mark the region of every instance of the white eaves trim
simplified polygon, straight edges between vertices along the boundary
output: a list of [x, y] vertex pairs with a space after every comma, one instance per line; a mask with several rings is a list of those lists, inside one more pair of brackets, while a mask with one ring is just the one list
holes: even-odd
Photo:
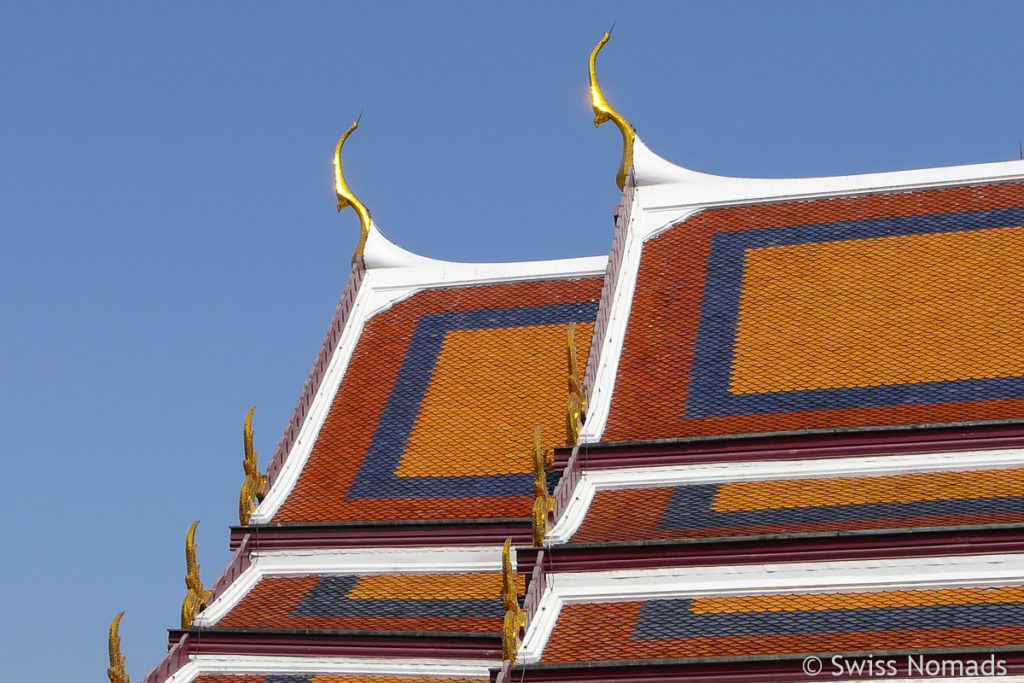
[[489, 668], [500, 666], [500, 660], [463, 660], [338, 657], [319, 657], [232, 655], [200, 655], [193, 656], [189, 662], [167, 679], [165, 683], [191, 683], [202, 675], [229, 674], [299, 674], [402, 676], [430, 678], [463, 678], [489, 680]]
[[610, 300], [609, 318], [588, 403], [587, 419], [580, 435], [580, 443], [595, 443], [600, 441], [607, 423], [644, 243], [702, 210], [713, 207], [885, 192], [895, 192], [1024, 178], [1024, 161], [1012, 161], [928, 169], [829, 177], [770, 179], [735, 178], [701, 173], [678, 166], [656, 155], [637, 136], [634, 141], [633, 170], [635, 185], [616, 290]]
[[270, 522], [294, 487], [305, 465], [332, 404], [365, 325], [372, 317], [415, 293], [431, 288], [479, 285], [537, 280], [570, 279], [603, 275], [607, 264], [607, 256], [514, 263], [460, 263], [432, 260], [412, 254], [391, 243], [373, 225], [366, 245], [374, 245], [378, 267], [369, 267], [353, 303], [353, 307], [316, 395], [313, 399], [295, 442], [267, 495], [250, 517], [252, 525]]
[[996, 449], [980, 451], [945, 452], [908, 455], [868, 456], [798, 460], [761, 460], [584, 471], [565, 510], [545, 539], [545, 546], [567, 544], [582, 523], [597, 491], [630, 488], [650, 488], [700, 484], [788, 479], [879, 476], [918, 472], [993, 469], [1024, 466], [1024, 449]]
[[903, 558], [846, 561], [785, 563], [566, 573], [546, 575], [547, 586], [532, 616], [517, 657], [517, 662], [534, 663], [539, 661], [564, 604], [612, 602], [721, 595], [745, 595], [771, 593], [843, 592], [973, 587], [1024, 584], [1024, 556], [1017, 554], [991, 554], [970, 556]]
[[354, 574], [424, 574], [486, 572], [500, 571], [502, 546], [476, 546], [470, 547], [378, 548], [282, 550], [252, 552], [252, 564], [229, 585], [216, 599], [197, 615], [194, 623], [200, 628], [213, 626], [241, 601], [260, 580], [267, 576], [331, 575]]

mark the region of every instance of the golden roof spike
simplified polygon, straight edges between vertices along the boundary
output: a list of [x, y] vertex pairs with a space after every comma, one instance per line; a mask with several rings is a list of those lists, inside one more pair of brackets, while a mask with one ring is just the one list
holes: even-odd
[[589, 62], [589, 73], [592, 104], [595, 115], [595, 126], [610, 120], [616, 125], [622, 134], [624, 148], [619, 168], [616, 177], [616, 181], [620, 190], [624, 189], [626, 175], [633, 163], [633, 147], [635, 135], [635, 131], [622, 115], [617, 112], [606, 100], [601, 90], [596, 73], [596, 59], [599, 52], [608, 41], [610, 37], [610, 32], [605, 32], [602, 38], [592, 51]]
[[119, 623], [126, 612], [122, 611], [115, 616], [110, 624], [108, 638], [109, 667], [107, 673], [110, 683], [130, 683], [130, 679], [125, 670], [125, 659], [121, 652], [121, 639], [119, 635]]
[[370, 213], [363, 203], [358, 200], [348, 187], [344, 177], [341, 162], [341, 150], [348, 136], [356, 129], [361, 118], [361, 114], [340, 138], [336, 146], [334, 154], [335, 186], [338, 201], [337, 208], [338, 212], [350, 205], [359, 216], [361, 224], [361, 235], [352, 259], [353, 264], [361, 258], [370, 227], [371, 221]]
[[207, 605], [207, 601], [213, 593], [205, 589], [200, 579], [200, 570], [197, 560], [197, 550], [195, 540], [195, 532], [200, 520], [196, 520], [190, 527], [187, 533], [185, 546], [186, 568], [185, 582], [187, 589], [187, 593], [182, 605], [181, 614], [181, 628], [185, 630], [190, 629], [198, 612]]
[[243, 466], [246, 475], [240, 491], [239, 506], [239, 521], [243, 526], [249, 524], [250, 516], [257, 506], [265, 497], [267, 481], [267, 477], [260, 472], [257, 461], [257, 455], [253, 445], [252, 417], [256, 408], [254, 405], [248, 412], [245, 418], [243, 432], [244, 455]]

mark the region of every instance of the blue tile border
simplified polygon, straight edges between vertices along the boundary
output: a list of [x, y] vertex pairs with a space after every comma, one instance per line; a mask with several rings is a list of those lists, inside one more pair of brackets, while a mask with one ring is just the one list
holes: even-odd
[[395, 474], [404, 453], [446, 336], [452, 331], [505, 328], [592, 322], [596, 319], [598, 301], [588, 301], [538, 306], [429, 313], [419, 317], [397, 377], [384, 407], [369, 448], [345, 499], [529, 495], [532, 490], [532, 474], [510, 474], [434, 477], [400, 477]]
[[684, 409], [684, 417], [732, 416], [830, 409], [910, 405], [1024, 397], [1024, 377], [938, 381], [867, 387], [781, 391], [739, 395], [729, 392], [746, 250], [756, 248], [920, 234], [962, 232], [1024, 225], [1024, 206], [998, 209], [787, 226], [717, 233], [712, 239], [687, 400]]

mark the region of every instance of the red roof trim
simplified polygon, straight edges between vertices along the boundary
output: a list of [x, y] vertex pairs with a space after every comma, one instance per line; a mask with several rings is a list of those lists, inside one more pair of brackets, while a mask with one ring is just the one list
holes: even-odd
[[[539, 664], [492, 671], [491, 680], [496, 683], [526, 682], [533, 683], [552, 683], [566, 681], [578, 683], [599, 683], [629, 681], [642, 681], [646, 683], [665, 683], [683, 681], [697, 681], [715, 683], [782, 683], [833, 679], [830, 658], [837, 654], [852, 660], [869, 657], [895, 659], [897, 676], [886, 676], [885, 681], [911, 677], [907, 664], [907, 656], [923, 656], [925, 660], [970, 661], [983, 662], [991, 656], [1004, 662], [1007, 675], [1019, 675], [1024, 672], [1024, 647], [994, 647], [967, 649], [931, 649], [852, 653], [814, 653], [823, 661], [825, 670], [814, 677], [802, 671], [804, 656], [728, 658], [711, 658], [688, 660], [650, 660], [619, 663]], [[840, 680], [848, 680], [859, 676], [845, 676]], [[922, 677], [915, 671], [913, 677]]]
[[1024, 422], [1016, 420], [891, 428], [887, 427], [791, 432], [757, 435], [736, 435], [670, 440], [622, 442], [605, 442], [580, 446], [575, 465], [586, 469], [600, 469], [643, 466], [755, 460], [783, 460], [975, 450], [1024, 447]]
[[467, 659], [486, 659], [501, 660], [501, 634], [358, 631], [324, 631], [269, 629], [231, 629], [207, 628], [200, 631], [184, 632], [178, 629], [168, 629], [169, 640], [176, 643], [184, 633], [188, 637], [183, 643], [188, 655], [203, 654], [337, 656]]
[[[558, 546], [544, 554], [543, 567], [545, 572], [566, 572], [694, 566], [703, 566], [870, 559], [900, 557], [940, 556], [1024, 552], [1024, 524], [925, 530], [913, 529], [873, 532], [835, 532], [800, 535], [637, 543], [570, 544]], [[518, 572], [528, 573], [535, 567], [540, 550], [532, 547], [521, 547], [516, 550]]]
[[514, 544], [529, 544], [531, 540], [531, 523], [528, 518], [514, 519], [455, 520], [437, 520], [371, 523], [273, 524], [254, 526], [231, 526], [230, 531], [230, 549], [237, 549], [246, 536], [250, 536], [249, 547], [253, 550], [301, 548], [400, 547], [499, 545], [511, 536]]

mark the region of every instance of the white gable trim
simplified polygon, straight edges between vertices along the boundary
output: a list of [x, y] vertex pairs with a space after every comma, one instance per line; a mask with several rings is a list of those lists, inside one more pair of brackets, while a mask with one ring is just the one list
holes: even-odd
[[627, 329], [644, 243], [706, 208], [884, 192], [894, 192], [1010, 180], [1024, 179], [1024, 160], [928, 169], [817, 178], [759, 179], [734, 178], [700, 173], [673, 164], [655, 154], [637, 137], [634, 144], [634, 175], [636, 183], [616, 289], [610, 300], [609, 319], [588, 404], [587, 420], [580, 434], [580, 443], [595, 443], [601, 441], [609, 416], [625, 336]]
[[488, 264], [460, 263], [438, 261], [417, 257], [409, 260], [408, 264], [368, 269], [354, 301], [351, 314], [332, 355], [323, 379], [306, 415], [298, 436], [266, 497], [249, 518], [251, 524], [269, 523], [292, 491], [307, 461], [332, 404], [365, 325], [373, 316], [416, 293], [427, 289], [537, 280], [570, 279], [603, 275], [607, 263], [607, 256], [544, 261]]

